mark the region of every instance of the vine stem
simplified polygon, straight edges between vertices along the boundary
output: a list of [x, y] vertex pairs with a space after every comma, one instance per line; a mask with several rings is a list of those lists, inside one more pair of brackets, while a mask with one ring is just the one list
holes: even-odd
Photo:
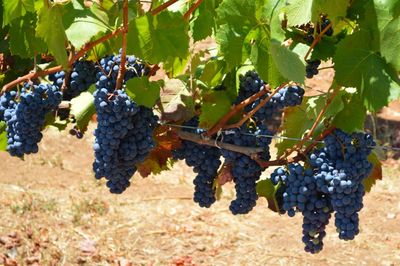
[[328, 108], [339, 91], [339, 88], [335, 88], [334, 90], [328, 98], [324, 107], [320, 112], [317, 117], [312, 126], [310, 130], [303, 139], [296, 144], [290, 149], [289, 149], [282, 155], [281, 155], [279, 159], [281, 159], [287, 157], [295, 151], [301, 149], [306, 141], [308, 141], [312, 136], [319, 123], [321, 122], [323, 116], [326, 112]]
[[304, 60], [306, 61], [312, 50], [320, 40], [325, 33], [329, 30], [329, 27], [330, 29], [332, 25], [331, 22], [316, 36], [316, 37], [313, 41], [305, 56], [304, 55]]
[[269, 85], [264, 85], [264, 89], [259, 92], [246, 99], [240, 103], [231, 107], [231, 110], [223, 117], [210, 129], [204, 134], [205, 136], [209, 137], [217, 133], [220, 129], [225, 127], [226, 123], [239, 111], [259, 98], [269, 92], [270, 92], [270, 88]]
[[[32, 72], [28, 74], [18, 78], [3, 86], [2, 91], [1, 89], [0, 95], [6, 92], [21, 83], [25, 81], [31, 80], [39, 77], [44, 76], [58, 72], [63, 70], [63, 65], [58, 66], [54, 67], [41, 71], [36, 72]], [[110, 39], [119, 34], [123, 31], [122, 27], [108, 34], [103, 36], [95, 41], [89, 42], [83, 46], [83, 48], [76, 53], [68, 62], [68, 66], [72, 66], [74, 62], [80, 58], [80, 57], [84, 56], [86, 52], [90, 50], [99, 44], [104, 42]]]
[[223, 129], [237, 128], [241, 126], [248, 120], [260, 109], [268, 102], [272, 99], [272, 98], [282, 87], [286, 86], [287, 83], [283, 83], [283, 84], [274, 90], [267, 98], [263, 100], [254, 108], [248, 113], [238, 122], [234, 124], [224, 127]]
[[203, 138], [201, 135], [193, 133], [182, 131], [178, 131], [177, 133], [179, 137], [179, 138], [200, 144], [215, 147], [221, 148], [232, 151], [244, 154], [251, 157], [264, 150], [264, 148], [256, 147], [249, 147], [239, 146], [231, 144], [226, 143], [212, 139]]
[[166, 9], [170, 6], [178, 1], [179, 0], [170, 0], [168, 1], [154, 9], [155, 10], [151, 10], [150, 12], [153, 16], [156, 15]]
[[128, 23], [129, 23], [128, 18], [128, 0], [124, 0], [123, 7], [123, 24], [122, 39], [122, 43], [121, 60], [118, 74], [116, 84], [116, 88], [117, 90], [121, 88], [123, 82], [126, 69], [126, 55], [127, 43]]
[[193, 12], [195, 11], [204, 0], [197, 0], [197, 1], [194, 5], [190, 7], [188, 11], [185, 13], [183, 18], [185, 19], [183, 20], [188, 20]]

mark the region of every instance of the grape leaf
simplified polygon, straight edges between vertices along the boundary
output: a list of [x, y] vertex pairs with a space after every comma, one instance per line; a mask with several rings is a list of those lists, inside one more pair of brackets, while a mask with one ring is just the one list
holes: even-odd
[[384, 29], [381, 36], [381, 51], [382, 55], [386, 58], [387, 62], [392, 63], [396, 68], [396, 69], [400, 71], [400, 16], [396, 19], [391, 21]]
[[217, 86], [221, 84], [224, 77], [225, 72], [226, 68], [226, 64], [225, 61], [221, 60], [211, 60], [206, 64], [202, 73], [202, 74], [199, 79], [209, 86], [209, 87], [213, 87]]
[[145, 60], [158, 63], [166, 60], [170, 57], [175, 57], [186, 58], [189, 50], [189, 37], [187, 33], [188, 23], [183, 19], [182, 14], [175, 12], [163, 12], [154, 17], [151, 14], [135, 19], [130, 22], [127, 36], [128, 41], [127, 48], [128, 53], [131, 53]]
[[62, 15], [61, 8], [58, 4], [54, 6], [49, 8], [45, 6], [42, 7], [39, 12], [39, 18], [37, 24], [36, 31], [36, 35], [41, 38], [47, 43], [49, 50], [54, 56], [59, 64], [62, 64], [65, 68], [67, 65], [67, 54], [65, 49], [65, 45], [67, 40], [64, 27], [62, 23]]
[[349, 133], [360, 130], [363, 131], [364, 127], [364, 124], [366, 116], [366, 109], [363, 104], [362, 98], [358, 94], [351, 96], [350, 94], [350, 99], [346, 99], [349, 97], [343, 96], [342, 99], [344, 104], [344, 108], [336, 115], [332, 123], [337, 127]]
[[89, 92], [83, 92], [77, 97], [72, 99], [71, 101], [71, 105], [70, 114], [75, 118], [77, 127], [81, 132], [85, 132], [90, 121], [92, 117], [96, 112], [93, 95]]
[[249, 29], [247, 28], [233, 27], [229, 24], [225, 24], [218, 28], [216, 35], [216, 40], [220, 48], [220, 51], [224, 58], [227, 64], [228, 69], [231, 69], [236, 66], [240, 64], [245, 60], [244, 55], [242, 50], [245, 39]]
[[158, 81], [154, 81], [150, 82], [147, 76], [141, 78], [137, 78], [129, 80], [126, 84], [126, 91], [130, 98], [134, 100], [137, 104], [145, 106], [151, 109], [160, 97], [160, 88], [165, 85], [162, 80]]
[[4, 0], [2, 1], [3, 5], [3, 26], [5, 26], [9, 24], [15, 19], [25, 15], [28, 12], [33, 12], [35, 11], [34, 6], [34, 0]]
[[7, 145], [7, 140], [6, 123], [4, 121], [0, 121], [0, 151], [6, 151]]
[[288, 25], [292, 26], [305, 24], [309, 22], [317, 22], [321, 13], [328, 14], [328, 15], [332, 22], [332, 23], [336, 23], [339, 19], [346, 16], [347, 8], [349, 4], [350, 0], [338, 0], [334, 1], [328, 0], [290, 0], [288, 6], [284, 8], [288, 19]]
[[195, 42], [204, 39], [212, 34], [213, 30], [215, 26], [216, 8], [217, 8], [221, 0], [209, 0], [201, 4], [198, 8], [196, 12], [196, 17], [192, 21], [192, 26], [193, 38]]
[[173, 164], [172, 155], [172, 151], [180, 147], [181, 143], [180, 139], [174, 132], [170, 130], [168, 126], [160, 126], [155, 129], [154, 134], [154, 138], [157, 143], [156, 147], [152, 150], [144, 161], [137, 166], [138, 170], [142, 177], [146, 177], [152, 174], [158, 174], [165, 170], [170, 170]]
[[288, 80], [300, 83], [304, 83], [305, 73], [305, 66], [297, 54], [296, 54], [280, 44], [277, 40], [272, 40], [270, 45], [271, 53], [273, 59], [280, 73]]
[[333, 59], [335, 63], [334, 67], [336, 72], [335, 78], [340, 85], [350, 87], [354, 87], [358, 88], [363, 97], [365, 106], [371, 111], [379, 111], [383, 106], [387, 105], [390, 100], [400, 97], [400, 86], [397, 80], [393, 80], [393, 76], [392, 71], [383, 58], [377, 53], [372, 50], [369, 35], [366, 31], [359, 31], [343, 39], [338, 45], [336, 53]]
[[266, 198], [268, 203], [268, 208], [275, 212], [279, 212], [279, 206], [276, 197], [276, 193], [280, 186], [280, 184], [277, 184], [276, 186], [272, 183], [270, 179], [266, 179], [258, 182], [257, 183], [256, 189], [258, 196]]
[[40, 38], [35, 37], [36, 15], [32, 13], [28, 13], [20, 19], [13, 21], [10, 26], [9, 33], [10, 37], [9, 44], [12, 55], [18, 55], [23, 58], [30, 58], [34, 57], [35, 53], [41, 53], [46, 52], [46, 48], [44, 41]]
[[[108, 18], [106, 13], [98, 8], [97, 5], [93, 5], [90, 9], [82, 7], [84, 6], [76, 0], [74, 0], [69, 4], [65, 8], [63, 19], [63, 23], [65, 27], [66, 31], [65, 32], [69, 40], [76, 49], [79, 49], [93, 37], [100, 33], [103, 33], [110, 29], [108, 25]], [[83, 31], [86, 34], [82, 34]]]
[[228, 113], [231, 107], [231, 101], [228, 95], [223, 91], [212, 91], [203, 95], [203, 102], [199, 119], [199, 126], [202, 128], [209, 129], [214, 125], [227, 113]]
[[216, 21], [220, 24], [227, 24], [231, 27], [235, 25], [241, 27], [244, 25], [253, 25], [257, 23], [256, 16], [256, 1], [252, 0], [226, 0], [221, 3], [217, 9], [218, 21]]
[[373, 168], [370, 175], [365, 179], [364, 178], [363, 182], [365, 189], [366, 192], [370, 192], [372, 188], [375, 184], [377, 180], [382, 180], [382, 164], [379, 160], [377, 155], [374, 152], [370, 154], [368, 158], [368, 161], [373, 164]]

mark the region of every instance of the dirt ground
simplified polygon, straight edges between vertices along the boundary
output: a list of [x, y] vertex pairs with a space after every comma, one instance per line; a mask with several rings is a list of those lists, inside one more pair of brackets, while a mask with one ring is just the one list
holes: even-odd
[[216, 265], [400, 265], [400, 187], [399, 168], [393, 164], [384, 168], [384, 180], [379, 182], [365, 198], [365, 206], [360, 215], [362, 231], [354, 241], [346, 242], [339, 240], [332, 224], [329, 225], [324, 250], [319, 255], [311, 255], [304, 252], [301, 240], [301, 215], [291, 218], [270, 212], [264, 199], [260, 199], [254, 211], [245, 216], [232, 216], [228, 209], [230, 201], [234, 195], [233, 185], [225, 186], [223, 198], [209, 209], [201, 209], [192, 200], [193, 187], [191, 170], [182, 164], [176, 164], [173, 171], [145, 179], [135, 176], [131, 186], [122, 196], [110, 195], [103, 182], [96, 182], [90, 169], [93, 158], [91, 146], [93, 139], [90, 133], [81, 140], [63, 133], [47, 130], [38, 154], [26, 157], [25, 161], [13, 158], [6, 153], [0, 153], [0, 260], [7, 265]]

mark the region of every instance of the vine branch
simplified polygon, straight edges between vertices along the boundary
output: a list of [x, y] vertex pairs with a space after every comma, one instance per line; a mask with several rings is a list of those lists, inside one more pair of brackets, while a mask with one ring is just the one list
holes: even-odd
[[325, 33], [331, 28], [332, 24], [331, 21], [314, 39], [312, 43], [305, 56], [304, 55], [304, 60], [308, 60], [307, 59], [310, 54], [312, 50], [320, 40]]
[[170, 6], [178, 1], [179, 0], [170, 0], [166, 2], [159, 6], [153, 10], [150, 11], [150, 12], [153, 16], [158, 14], [169, 7]]
[[337, 86], [328, 98], [324, 107], [320, 112], [317, 117], [312, 126], [310, 130], [303, 139], [296, 144], [290, 149], [287, 150], [284, 154], [280, 156], [280, 159], [287, 157], [292, 153], [297, 150], [301, 149], [306, 141], [308, 141], [312, 136], [319, 123], [321, 122], [323, 116], [326, 112], [328, 108], [339, 91], [338, 87]]
[[177, 133], [179, 137], [179, 138], [197, 143], [203, 145], [222, 148], [228, 150], [244, 154], [251, 157], [258, 153], [263, 151], [264, 149], [265, 148], [255, 147], [244, 147], [226, 143], [212, 139], [207, 139], [198, 134], [182, 131], [178, 131]]
[[118, 74], [116, 84], [116, 89], [120, 89], [122, 86], [125, 74], [126, 68], [126, 56], [127, 42], [128, 22], [129, 24], [128, 17], [128, 0], [124, 0], [123, 7], [123, 24], [122, 39], [122, 43], [121, 60]]
[[190, 7], [188, 11], [184, 14], [184, 20], [188, 20], [193, 12], [195, 11], [204, 0], [197, 0], [197, 1], [194, 5]]
[[224, 128], [227, 123], [235, 114], [248, 105], [252, 103], [262, 96], [271, 91], [269, 85], [264, 85], [264, 89], [259, 92], [246, 99], [240, 103], [231, 107], [231, 110], [223, 117], [210, 129], [204, 135], [209, 137], [213, 135], [218, 132], [221, 128]]

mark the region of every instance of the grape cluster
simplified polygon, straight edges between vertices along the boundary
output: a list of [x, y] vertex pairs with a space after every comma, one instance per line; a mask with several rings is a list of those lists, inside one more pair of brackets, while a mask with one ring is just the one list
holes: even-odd
[[93, 168], [97, 179], [104, 177], [108, 180], [107, 185], [110, 189], [111, 193], [121, 193], [130, 185], [129, 181], [136, 170], [135, 166], [131, 164], [126, 164], [124, 159], [119, 153], [121, 145], [129, 130], [133, 129], [133, 125], [130, 121], [138, 111], [138, 106], [130, 100], [126, 93], [120, 90], [115, 91], [111, 96], [105, 88], [104, 88], [94, 92], [95, 101], [94, 101], [97, 113], [98, 126], [94, 133], [95, 137], [94, 149], [95, 153], [95, 160], [93, 164]]
[[[97, 74], [96, 90], [94, 94], [97, 114], [98, 126], [94, 133], [95, 137], [94, 152], [95, 150], [95, 160], [93, 164], [93, 168], [97, 179], [104, 177], [108, 180], [107, 185], [112, 193], [121, 194], [130, 184], [130, 179], [137, 170], [136, 165], [142, 162], [155, 145], [155, 143], [152, 137], [154, 128], [156, 127], [158, 119], [153, 113], [151, 109], [138, 105], [133, 101], [130, 98], [123, 89], [115, 90], [116, 82], [120, 65], [120, 55], [104, 57], [100, 62], [101, 68]], [[127, 70], [124, 77], [124, 83], [131, 78], [141, 76], [144, 72], [135, 72], [141, 69], [141, 67], [133, 56], [128, 56], [127, 65]]]
[[338, 129], [332, 134], [326, 137], [324, 141], [325, 147], [310, 155], [310, 160], [311, 164], [317, 171], [315, 177], [318, 190], [330, 196], [332, 206], [335, 213], [335, 224], [339, 233], [339, 238], [345, 240], [352, 240], [359, 232], [359, 222], [358, 213], [363, 207], [362, 200], [365, 193], [364, 190], [363, 181], [370, 173], [372, 169], [372, 165], [368, 160], [368, 156], [375, 144], [371, 135], [360, 133], [354, 133], [349, 135]]
[[26, 154], [34, 153], [38, 152], [38, 143], [42, 140], [42, 135], [41, 131], [45, 123], [45, 117], [47, 113], [56, 108], [60, 104], [62, 97], [62, 93], [60, 92], [58, 87], [47, 84], [42, 84], [38, 85], [26, 85], [18, 96], [18, 102], [16, 101], [17, 93], [13, 91], [5, 93], [1, 98], [1, 107], [0, 112], [2, 112], [7, 125], [7, 131], [8, 143], [7, 150], [12, 156], [16, 156], [21, 158]]
[[[216, 201], [215, 194], [215, 190], [213, 186], [216, 175], [221, 163], [220, 158], [221, 154], [219, 149], [217, 148], [197, 144], [183, 139], [181, 147], [173, 152], [174, 159], [186, 160], [185, 161], [187, 165], [193, 167], [193, 171], [197, 174], [193, 182], [195, 186], [194, 198], [194, 202], [198, 203], [200, 207], [209, 207]], [[195, 117], [183, 124], [186, 126], [193, 127], [198, 127], [198, 118]], [[185, 129], [187, 131], [199, 134], [203, 133], [203, 131], [199, 129], [195, 130]]]
[[[289, 85], [282, 88], [276, 93], [273, 96], [267, 103], [254, 114], [254, 118], [260, 121], [267, 121], [273, 117], [277, 113], [283, 112], [282, 109], [286, 107], [295, 106], [301, 104], [304, 93], [304, 89], [296, 85]], [[259, 76], [255, 71], [248, 71], [246, 74], [239, 77], [240, 81], [239, 94], [237, 98], [236, 103], [238, 103], [246, 99], [255, 94], [264, 88], [265, 83]], [[245, 111], [248, 112], [255, 108], [263, 100], [271, 95], [267, 93], [245, 108]]]
[[289, 164], [287, 170], [281, 167], [275, 170], [270, 177], [273, 184], [281, 183], [283, 190], [281, 190], [280, 203], [283, 212], [287, 212], [292, 218], [298, 210], [303, 213], [303, 240], [307, 252], [316, 253], [322, 250], [323, 244], [323, 239], [326, 234], [325, 229], [333, 212], [335, 212], [335, 225], [339, 233], [339, 238], [345, 240], [352, 240], [359, 232], [359, 222], [358, 213], [363, 207], [362, 201], [364, 193], [363, 181], [373, 169], [367, 158], [375, 144], [371, 135], [360, 133], [347, 134], [337, 128], [333, 133], [324, 139], [325, 146], [309, 155], [310, 169], [305, 169], [299, 164]]
[[[243, 154], [223, 149], [222, 152], [227, 164], [230, 164], [236, 191], [236, 199], [233, 200], [230, 205], [230, 209], [233, 214], [245, 214], [251, 211], [254, 207], [258, 198], [256, 191], [256, 182], [260, 177], [262, 169], [256, 161]], [[271, 142], [271, 138], [258, 138], [257, 135], [270, 135], [272, 134], [262, 123], [254, 128], [249, 128], [246, 124], [239, 129], [235, 129], [230, 132], [224, 132], [224, 142], [240, 146], [255, 147], [261, 147], [265, 150], [259, 154], [259, 157], [265, 160], [270, 160], [269, 146]]]
[[[322, 23], [321, 24], [321, 29], [320, 29], [321, 31], [327, 27], [330, 23], [330, 20], [328, 19], [323, 19]], [[328, 36], [332, 36], [334, 32], [332, 27], [330, 27], [324, 34]], [[319, 29], [318, 32], [319, 34]]]
[[311, 78], [319, 73], [318, 68], [320, 66], [321, 62], [321, 60], [306, 60], [307, 63], [306, 68], [306, 77], [310, 79]]
[[[90, 61], [84, 60], [79, 60], [74, 63], [73, 67], [69, 76], [69, 84], [67, 84], [67, 88], [64, 92], [63, 99], [66, 100], [70, 100], [78, 95], [82, 92], [87, 90], [90, 86], [96, 82], [96, 68], [94, 63]], [[49, 75], [49, 80], [53, 82], [53, 84], [61, 88], [62, 84], [63, 85], [66, 73], [65, 71], [61, 71], [54, 74]]]

